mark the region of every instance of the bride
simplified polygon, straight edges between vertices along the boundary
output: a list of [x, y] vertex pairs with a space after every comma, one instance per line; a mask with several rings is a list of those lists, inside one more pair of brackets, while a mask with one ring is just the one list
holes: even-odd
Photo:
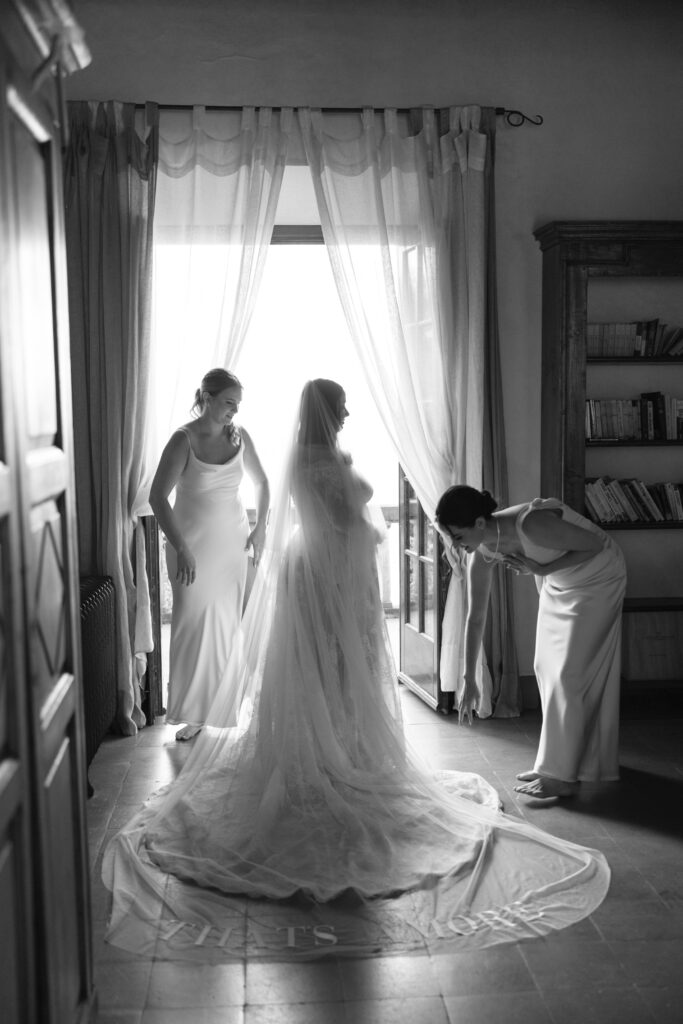
[[102, 874], [114, 897], [108, 939], [131, 950], [153, 956], [218, 961], [236, 956], [308, 958], [327, 954], [466, 949], [545, 934], [583, 919], [599, 905], [609, 886], [609, 870], [602, 854], [556, 838], [501, 812], [496, 792], [480, 777], [469, 773], [437, 772], [420, 762], [404, 739], [396, 678], [381, 606], [375, 564], [376, 531], [366, 509], [373, 491], [338, 445], [338, 435], [348, 414], [343, 388], [320, 378], [304, 386], [295, 433], [258, 576], [243, 621], [241, 657], [232, 660], [202, 732], [176, 782], [152, 799], [107, 847]]

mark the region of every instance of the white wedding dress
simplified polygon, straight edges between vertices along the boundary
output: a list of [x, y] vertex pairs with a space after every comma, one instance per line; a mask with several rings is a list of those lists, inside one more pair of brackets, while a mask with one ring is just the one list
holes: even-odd
[[547, 933], [586, 917], [604, 899], [610, 872], [601, 854], [549, 835], [500, 811], [497, 793], [476, 774], [431, 771], [407, 748], [403, 733], [395, 669], [387, 640], [375, 569], [375, 532], [364, 511], [371, 492], [335, 444], [295, 448], [285, 492], [294, 502], [282, 500], [269, 531], [268, 550], [247, 608], [243, 664], [219, 697], [181, 775], [165, 794], [155, 797], [111, 842], [104, 859], [104, 877], [114, 896], [108, 939], [126, 948], [153, 956], [216, 962], [234, 957], [308, 958], [329, 954], [362, 954], [433, 949], [470, 949]]

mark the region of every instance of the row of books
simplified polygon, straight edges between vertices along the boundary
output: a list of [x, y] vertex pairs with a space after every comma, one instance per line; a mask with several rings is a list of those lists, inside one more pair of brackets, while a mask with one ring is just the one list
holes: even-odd
[[668, 325], [656, 319], [647, 321], [592, 323], [587, 323], [587, 357], [600, 358], [676, 356], [683, 356], [683, 327]]
[[597, 523], [629, 522], [633, 523], [670, 522], [683, 522], [683, 485], [670, 482], [646, 484], [640, 480], [634, 478], [617, 480], [607, 476], [603, 476], [585, 482], [585, 499], [586, 509], [590, 518]]
[[621, 441], [637, 440], [644, 441], [683, 440], [683, 399], [658, 391], [641, 393], [640, 398], [628, 399], [586, 399], [585, 424], [586, 439], [590, 441], [600, 440]]
[[681, 494], [681, 485], [672, 482], [648, 484], [634, 478], [618, 480], [608, 477], [600, 477], [586, 482], [585, 493], [586, 508], [591, 519], [598, 523], [627, 522], [639, 523], [648, 522], [683, 521], [683, 500]]

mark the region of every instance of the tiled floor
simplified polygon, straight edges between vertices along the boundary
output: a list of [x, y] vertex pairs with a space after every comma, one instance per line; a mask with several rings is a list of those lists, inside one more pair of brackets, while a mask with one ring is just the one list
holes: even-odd
[[533, 711], [517, 719], [478, 721], [469, 729], [434, 713], [409, 692], [403, 691], [406, 727], [412, 743], [439, 767], [477, 771], [498, 788], [508, 813], [519, 814], [550, 832], [603, 850], [613, 870], [609, 897], [589, 919], [550, 937], [467, 954], [293, 963], [236, 963], [214, 967], [141, 960], [102, 941], [110, 897], [100, 880], [99, 865], [104, 844], [150, 792], [173, 777], [188, 747], [173, 742], [174, 729], [161, 724], [146, 729], [134, 738], [107, 737], [89, 769], [95, 792], [89, 803], [96, 979], [102, 1024], [517, 1024], [682, 1024], [683, 1015], [683, 712], [665, 701], [628, 703], [622, 719], [622, 781], [557, 805], [534, 804], [513, 792], [515, 771], [531, 766], [539, 729], [539, 715]]

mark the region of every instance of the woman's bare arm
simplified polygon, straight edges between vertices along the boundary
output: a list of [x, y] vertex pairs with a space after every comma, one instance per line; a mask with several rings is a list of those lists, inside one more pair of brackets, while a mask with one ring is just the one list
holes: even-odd
[[150, 490], [150, 504], [160, 526], [167, 539], [176, 551], [178, 564], [177, 578], [188, 585], [194, 581], [196, 570], [196, 564], [193, 554], [187, 547], [169, 502], [168, 498], [176, 485], [187, 463], [190, 450], [189, 440], [183, 431], [178, 430], [172, 435], [162, 453]]
[[496, 564], [486, 562], [478, 549], [470, 557], [468, 567], [468, 610], [466, 622], [464, 643], [465, 651], [464, 693], [458, 709], [460, 720], [472, 721], [472, 712], [476, 696], [476, 667], [482, 642], [487, 615], [492, 582], [492, 574]]
[[525, 556], [505, 556], [505, 564], [520, 571], [530, 571], [537, 575], [548, 575], [584, 563], [602, 549], [603, 541], [600, 535], [575, 524], [567, 522], [560, 516], [548, 510], [537, 510], [528, 514], [524, 521], [522, 528], [524, 535], [535, 545], [564, 552], [561, 556], [547, 564], [537, 562]]
[[244, 447], [244, 462], [247, 472], [255, 486], [257, 498], [256, 517], [256, 523], [247, 540], [246, 548], [252, 547], [254, 554], [253, 558], [254, 566], [258, 565], [264, 544], [270, 501], [270, 491], [268, 479], [251, 438], [245, 429], [241, 428]]

